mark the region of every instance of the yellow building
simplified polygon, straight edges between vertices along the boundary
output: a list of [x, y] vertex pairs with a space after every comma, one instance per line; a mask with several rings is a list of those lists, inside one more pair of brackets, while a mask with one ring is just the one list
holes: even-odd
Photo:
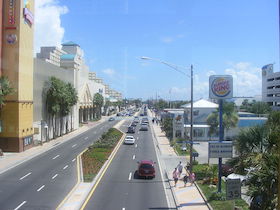
[[33, 143], [33, 44], [34, 22], [33, 13], [34, 15], [34, 0], [5, 0], [3, 3], [3, 11], [2, 62], [1, 71], [2, 75], [7, 76], [16, 92], [6, 98], [6, 105], [2, 108], [0, 118], [1, 118], [0, 143], [0, 147], [3, 151], [20, 152], [32, 147]]

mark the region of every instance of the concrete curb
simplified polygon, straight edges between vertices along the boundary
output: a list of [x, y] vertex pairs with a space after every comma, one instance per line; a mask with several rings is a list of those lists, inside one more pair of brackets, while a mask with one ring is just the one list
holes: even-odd
[[196, 182], [194, 182], [195, 185], [199, 192], [206, 204], [209, 210], [213, 210], [213, 209], [207, 200], [205, 196], [200, 188]]
[[101, 179], [103, 175], [106, 171], [106, 170], [117, 152], [121, 144], [122, 144], [125, 137], [125, 133], [124, 133], [116, 127], [119, 127], [117, 126], [123, 123], [121, 120], [117, 125], [114, 126], [114, 128], [118, 129], [123, 134], [118, 143], [115, 147], [113, 151], [112, 151], [110, 155], [101, 168], [98, 173], [95, 177], [93, 181], [91, 183], [89, 192], [86, 195], [81, 201], [78, 209], [84, 209], [85, 206], [88, 200], [90, 199], [91, 195], [94, 191], [92, 191], [93, 189], [93, 187], [97, 186], [98, 183]]
[[164, 170], [166, 178], [167, 178], [169, 184], [172, 194], [176, 207], [176, 209], [180, 209], [180, 204], [177, 198], [173, 188], [172, 187], [170, 182], [171, 178], [170, 180], [168, 174], [166, 170]]

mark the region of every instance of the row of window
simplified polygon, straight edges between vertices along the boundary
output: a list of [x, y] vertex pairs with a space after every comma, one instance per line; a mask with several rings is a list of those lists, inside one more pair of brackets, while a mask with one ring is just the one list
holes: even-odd
[[270, 82], [276, 80], [280, 80], [280, 77], [276, 77], [278, 78], [273, 78], [267, 79], [267, 82]]

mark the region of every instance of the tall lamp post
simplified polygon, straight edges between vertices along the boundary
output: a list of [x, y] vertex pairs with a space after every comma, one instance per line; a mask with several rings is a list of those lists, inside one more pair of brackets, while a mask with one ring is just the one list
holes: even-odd
[[180, 70], [181, 69], [189, 70], [189, 68], [181, 67], [177, 66], [177, 65], [166, 62], [158, 59], [142, 56], [141, 59], [146, 60], [151, 60], [156, 61], [168, 66], [173, 69], [182, 74], [183, 74], [188, 77], [191, 78], [191, 107], [190, 126], [190, 166], [189, 170], [191, 174], [192, 173], [193, 163], [193, 66], [192, 64], [190, 69], [191, 71], [191, 76]]

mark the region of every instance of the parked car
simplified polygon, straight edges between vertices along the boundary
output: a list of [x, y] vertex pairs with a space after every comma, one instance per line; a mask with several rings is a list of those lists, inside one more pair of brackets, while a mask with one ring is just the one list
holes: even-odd
[[132, 136], [126, 136], [126, 137], [124, 141], [125, 144], [134, 144], [135, 142], [135, 138]]
[[155, 178], [155, 169], [154, 164], [156, 163], [151, 160], [142, 160], [138, 162], [138, 168], [137, 173], [140, 178], [143, 177], [147, 178], [152, 177], [150, 178]]
[[246, 183], [251, 173], [254, 169], [255, 168], [248, 168], [250, 169], [246, 169], [244, 170], [248, 172], [247, 173], [246, 175], [242, 175], [233, 173], [228, 175], [227, 178], [228, 179], [240, 179], [241, 183], [242, 186], [243, 184], [243, 187]]
[[128, 133], [135, 133], [135, 127], [133, 126], [129, 126], [127, 132]]

